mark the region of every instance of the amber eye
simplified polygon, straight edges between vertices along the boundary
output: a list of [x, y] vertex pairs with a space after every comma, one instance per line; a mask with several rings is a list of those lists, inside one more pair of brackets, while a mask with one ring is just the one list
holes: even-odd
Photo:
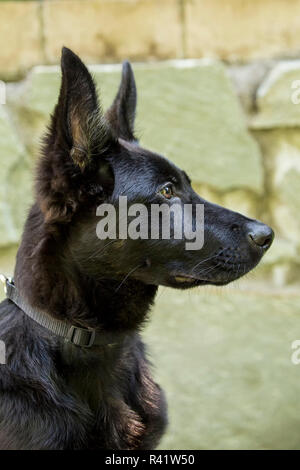
[[160, 194], [164, 196], [167, 199], [171, 199], [174, 195], [173, 189], [172, 185], [167, 185], [160, 190]]

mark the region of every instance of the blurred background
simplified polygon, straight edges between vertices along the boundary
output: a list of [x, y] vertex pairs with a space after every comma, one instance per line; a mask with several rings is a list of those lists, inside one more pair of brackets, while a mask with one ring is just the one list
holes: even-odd
[[68, 0], [0, 1], [0, 117], [0, 271], [11, 275], [26, 213], [32, 200], [32, 172], [38, 153], [40, 139], [57, 99], [60, 80], [59, 62], [62, 45], [72, 48], [91, 67], [105, 107], [109, 105], [118, 87], [122, 61], [129, 58], [133, 63], [139, 95], [137, 129], [142, 144], [165, 155], [191, 175], [196, 190], [207, 199], [268, 223], [276, 232], [275, 242], [259, 267], [245, 279], [225, 288], [202, 288], [192, 292], [179, 292], [161, 288], [149, 325], [145, 333], [157, 378], [166, 390], [170, 412], [170, 426], [160, 446], [167, 449], [261, 449], [300, 448], [300, 366], [292, 363], [292, 342], [300, 337], [300, 107], [298, 90], [300, 86], [300, 0]]

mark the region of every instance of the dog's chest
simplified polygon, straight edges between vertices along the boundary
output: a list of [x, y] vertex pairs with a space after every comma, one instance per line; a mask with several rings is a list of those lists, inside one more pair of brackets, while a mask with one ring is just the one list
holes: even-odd
[[82, 373], [73, 374], [68, 378], [67, 387], [70, 394], [76, 398], [84, 408], [88, 410], [89, 418], [86, 427], [86, 443], [85, 448], [99, 449], [103, 448], [132, 449], [139, 448], [140, 444], [143, 439], [147, 429], [140, 414], [130, 406], [128, 398], [130, 394], [126, 387], [126, 381], [123, 382], [121, 388], [118, 378], [111, 377], [106, 376], [105, 371], [95, 370], [92, 372], [87, 370]]

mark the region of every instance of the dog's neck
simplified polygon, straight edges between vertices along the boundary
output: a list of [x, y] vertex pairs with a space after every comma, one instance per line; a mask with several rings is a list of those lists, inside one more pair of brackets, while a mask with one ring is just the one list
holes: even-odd
[[70, 259], [66, 260], [66, 254], [60, 251], [63, 244], [57, 236], [44, 231], [41, 216], [37, 206], [33, 206], [30, 216], [26, 224], [20, 248], [17, 257], [17, 262], [15, 272], [15, 282], [19, 291], [32, 307], [45, 311], [52, 316], [79, 326], [97, 328], [108, 332], [125, 333], [137, 331], [143, 323], [152, 304], [157, 290], [157, 286], [149, 285], [129, 278], [119, 289], [119, 281], [108, 279], [97, 281], [82, 274], [76, 265]]
[[140, 281], [127, 279], [120, 289], [120, 281], [109, 279], [98, 281], [88, 278], [80, 277], [80, 295], [85, 301], [87, 307], [86, 312], [87, 314], [86, 319], [91, 327], [100, 325], [104, 330], [117, 332], [132, 331], [140, 328], [143, 323], [152, 304], [157, 290], [156, 286], [146, 285]]

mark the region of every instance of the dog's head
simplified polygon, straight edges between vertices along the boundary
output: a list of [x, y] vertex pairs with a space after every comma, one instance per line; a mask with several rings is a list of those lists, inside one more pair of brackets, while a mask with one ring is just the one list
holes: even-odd
[[[39, 166], [37, 184], [38, 203], [49, 231], [60, 231], [66, 234], [64, 252], [81, 273], [95, 279], [109, 279], [124, 282], [129, 278], [136, 279], [146, 284], [161, 285], [183, 288], [206, 284], [222, 285], [237, 279], [255, 267], [273, 241], [273, 230], [262, 223], [206, 201], [196, 194], [186, 173], [162, 156], [142, 148], [135, 137], [134, 128], [136, 105], [136, 86], [130, 63], [124, 63], [120, 88], [110, 109], [104, 114], [99, 104], [93, 80], [87, 69], [77, 56], [68, 49], [64, 49], [62, 59], [62, 82], [59, 100], [54, 113], [51, 126], [44, 147], [44, 155]], [[189, 220], [191, 229], [196, 229], [198, 213], [197, 206], [204, 207], [204, 244], [195, 249], [187, 249], [187, 237], [183, 229], [181, 237], [175, 237], [175, 217], [171, 215], [170, 238], [162, 236], [162, 224], [164, 219], [161, 215], [155, 222], [151, 207], [162, 204], [183, 209], [188, 206], [192, 209], [183, 216], [181, 229]], [[128, 209], [134, 204], [140, 204], [148, 210], [143, 215], [144, 228], [139, 227], [139, 231], [149, 236], [136, 236], [138, 224], [129, 210], [128, 222], [135, 224], [135, 235], [122, 237], [119, 233], [122, 217], [119, 201], [120, 196], [127, 197]], [[100, 237], [97, 228], [106, 215], [97, 209], [103, 203], [112, 205], [114, 209], [116, 226], [108, 229], [108, 238]], [[158, 227], [159, 236], [151, 236], [151, 229]]]

